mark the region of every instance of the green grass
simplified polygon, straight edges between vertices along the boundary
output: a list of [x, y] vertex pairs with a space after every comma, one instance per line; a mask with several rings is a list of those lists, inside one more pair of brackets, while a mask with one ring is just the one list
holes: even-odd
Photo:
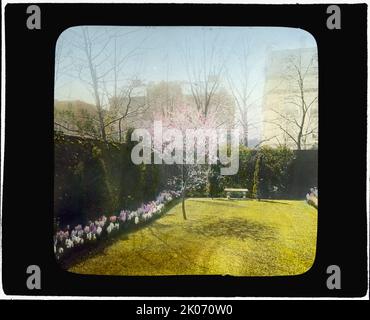
[[84, 274], [115, 275], [222, 275], [247, 276], [295, 275], [304, 273], [312, 266], [315, 257], [317, 226], [317, 210], [302, 201], [275, 200], [271, 201], [208, 199], [193, 198], [186, 201], [188, 220], [183, 221], [180, 204], [176, 205], [164, 216], [139, 231], [120, 237], [116, 242], [100, 252], [96, 252], [84, 260], [71, 267], [68, 271]]

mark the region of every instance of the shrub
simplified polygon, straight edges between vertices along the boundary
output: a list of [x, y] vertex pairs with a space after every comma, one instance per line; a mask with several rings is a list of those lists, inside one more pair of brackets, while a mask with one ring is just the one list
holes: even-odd
[[259, 198], [259, 187], [260, 173], [260, 169], [261, 155], [259, 154], [257, 154], [255, 167], [254, 172], [253, 181], [252, 194], [252, 198], [256, 199]]

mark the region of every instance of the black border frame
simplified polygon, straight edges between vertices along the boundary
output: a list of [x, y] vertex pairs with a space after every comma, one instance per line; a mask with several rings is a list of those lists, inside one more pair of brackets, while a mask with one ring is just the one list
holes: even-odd
[[[27, 30], [26, 25], [26, 9], [29, 4], [8, 4], [5, 8], [6, 86], [6, 112], [2, 231], [3, 289], [9, 295], [148, 296], [208, 296], [231, 297], [235, 296], [300, 297], [360, 297], [366, 295], [368, 282], [367, 258], [366, 174], [366, 158], [367, 60], [367, 4], [340, 4], [342, 26], [341, 30], [329, 30], [326, 26], [328, 4], [312, 5], [255, 5], [197, 4], [76, 4], [38, 4], [41, 10], [41, 30]], [[278, 277], [185, 276], [155, 277], [92, 276], [72, 274], [60, 269], [55, 260], [52, 247], [53, 191], [53, 110], [54, 88], [54, 52], [56, 40], [61, 32], [72, 25], [108, 25], [199, 26], [283, 26], [303, 29], [311, 33], [317, 41], [319, 61], [319, 177], [320, 201], [316, 258], [313, 267], [303, 275]], [[40, 265], [42, 272], [42, 289], [29, 291], [26, 286], [26, 267], [32, 264]], [[342, 290], [328, 290], [326, 284], [326, 267], [334, 264], [340, 266], [342, 275]]]

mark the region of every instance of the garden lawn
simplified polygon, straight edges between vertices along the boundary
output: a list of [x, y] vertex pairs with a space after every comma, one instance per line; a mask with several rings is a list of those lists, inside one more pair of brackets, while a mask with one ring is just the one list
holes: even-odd
[[113, 244], [101, 251], [93, 253], [83, 261], [71, 267], [68, 271], [84, 274], [115, 275], [199, 275], [203, 274], [245, 276], [294, 275], [305, 273], [312, 265], [315, 257], [317, 228], [317, 210], [303, 201], [273, 200], [260, 201], [192, 198], [186, 201], [188, 220], [182, 219], [181, 203], [173, 207], [164, 216], [138, 231], [122, 236]]

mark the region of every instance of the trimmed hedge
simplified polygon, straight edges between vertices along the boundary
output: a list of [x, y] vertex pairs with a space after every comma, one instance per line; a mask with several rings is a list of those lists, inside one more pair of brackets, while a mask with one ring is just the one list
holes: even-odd
[[318, 163], [317, 154], [317, 150], [309, 150], [295, 151], [285, 148], [275, 148], [265, 147], [255, 150], [241, 146], [239, 152], [240, 155], [239, 170], [237, 174], [232, 176], [220, 176], [220, 167], [213, 165], [208, 181], [208, 185], [209, 195], [213, 197], [225, 197], [224, 189], [228, 187], [231, 188], [246, 188], [249, 190], [248, 197], [253, 198], [298, 199], [304, 199], [307, 191], [312, 186], [317, 186], [317, 169]]
[[[69, 224], [73, 225], [82, 224], [89, 220], [93, 220], [100, 216], [116, 214], [121, 209], [133, 210], [143, 203], [153, 200], [161, 191], [167, 188], [167, 180], [178, 173], [178, 166], [164, 165], [134, 165], [131, 160], [131, 150], [136, 143], [126, 139], [129, 143], [117, 144], [104, 144], [103, 142], [55, 133], [54, 138], [55, 145], [54, 150], [55, 171], [54, 180], [54, 210], [56, 226], [63, 227]], [[240, 146], [240, 160], [238, 174], [231, 176], [221, 176], [219, 165], [212, 165], [208, 178], [197, 190], [187, 190], [187, 197], [225, 197], [224, 188], [228, 187], [237, 188], [246, 188], [250, 191], [248, 197], [257, 196], [261, 198], [303, 199], [311, 186], [317, 186], [317, 150], [294, 151], [284, 148], [278, 148], [274, 149], [266, 147], [256, 150]], [[260, 159], [256, 169], [256, 165], [258, 157]]]
[[89, 220], [93, 220], [103, 215], [111, 215], [124, 208], [132, 211], [143, 203], [152, 200], [164, 189], [167, 179], [172, 173], [161, 166], [151, 165], [134, 165], [131, 160], [131, 153], [132, 143], [124, 144], [104, 144], [103, 142], [58, 134], [54, 134], [54, 213], [57, 224], [62, 227], [68, 224], [73, 225], [83, 223]]

